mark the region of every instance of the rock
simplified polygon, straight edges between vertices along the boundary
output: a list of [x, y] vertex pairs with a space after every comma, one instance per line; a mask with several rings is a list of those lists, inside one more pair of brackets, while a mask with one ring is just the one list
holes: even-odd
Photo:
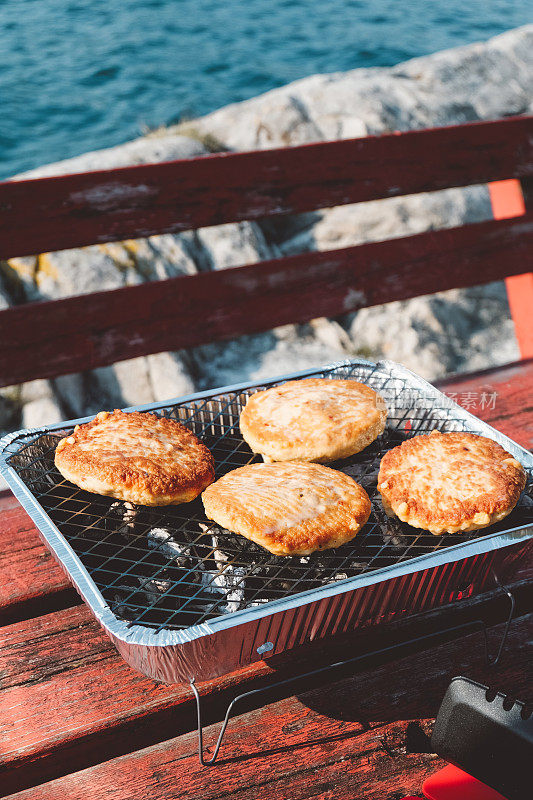
[[55, 396], [50, 381], [39, 379], [23, 384], [20, 389], [20, 403], [22, 407], [22, 418], [21, 422], [23, 427], [40, 427], [44, 425], [51, 424], [61, 421], [64, 417], [62, 408]]
[[69, 416], [76, 417], [94, 414], [103, 409], [110, 410], [134, 405], [149, 404], [178, 397], [194, 392], [194, 384], [181, 353], [161, 353], [145, 357], [140, 357], [120, 362], [112, 366], [99, 368], [83, 374], [64, 376], [54, 380], [54, 388]]
[[22, 414], [22, 427], [27, 428], [40, 428], [46, 425], [53, 424], [61, 421], [64, 417], [62, 412], [56, 401], [51, 397], [45, 397], [28, 402], [24, 404]]
[[232, 267], [242, 266], [275, 257], [277, 249], [267, 245], [263, 232], [256, 223], [246, 222], [233, 223], [201, 229], [197, 231], [198, 243], [203, 248], [204, 268], [217, 270]]
[[143, 239], [97, 245], [60, 251], [22, 258], [14, 258], [0, 264], [0, 275], [18, 302], [50, 299], [125, 286], [148, 280], [157, 280], [197, 272], [196, 259], [202, 260], [194, 233], [184, 233], [179, 235], [167, 234]]
[[192, 158], [206, 154], [206, 148], [197, 140], [181, 135], [166, 133], [152, 134], [115, 147], [93, 151], [68, 159], [39, 167], [18, 175], [12, 179], [17, 180], [74, 173], [111, 169], [133, 165], [162, 162], [180, 159]]
[[30, 381], [23, 384], [20, 389], [20, 399], [22, 403], [25, 403], [40, 399], [45, 398], [50, 396], [50, 390], [49, 381], [42, 379], [38, 379], [36, 380]]
[[420, 95], [418, 117], [420, 124], [448, 124], [471, 119], [489, 119], [523, 113], [531, 101], [531, 81], [533, 34], [533, 26], [525, 26], [519, 29], [507, 32], [484, 43], [477, 43], [412, 60], [392, 69], [392, 76], [416, 81]]
[[502, 34], [486, 42], [473, 44], [414, 59], [390, 68], [355, 69], [347, 72], [310, 76], [252, 99], [220, 109], [193, 123], [202, 135], [213, 134], [226, 147], [237, 151], [297, 144], [325, 139], [348, 138], [393, 131], [453, 124], [479, 119], [489, 119], [527, 112], [532, 103], [532, 80], [533, 24]]
[[323, 320], [304, 325], [288, 325], [277, 328], [270, 332], [245, 336], [225, 342], [219, 342], [197, 348], [189, 352], [198, 389], [206, 389], [248, 381], [261, 381], [294, 371], [323, 365], [346, 357], [354, 352], [349, 346], [349, 336], [335, 323]]
[[13, 258], [8, 261], [4, 261], [0, 260], [0, 293], [3, 297], [5, 302], [9, 304], [10, 300], [14, 303], [26, 302], [27, 299], [35, 295], [34, 283], [34, 279], [37, 263], [37, 259], [34, 255], [27, 257], [23, 257]]
[[54, 393], [59, 399], [67, 417], [70, 418], [78, 418], [89, 414], [93, 410], [89, 405], [87, 396], [88, 390], [84, 373], [78, 373], [61, 376], [56, 378], [51, 381]]
[[141, 357], [118, 362], [113, 366], [96, 369], [92, 371], [91, 380], [95, 384], [93, 388], [99, 397], [105, 398], [104, 407], [108, 409], [154, 402], [154, 398], [148, 369], [147, 358]]
[[118, 261], [112, 245], [96, 245], [93, 246], [50, 253], [39, 256], [35, 282], [39, 296], [54, 299], [67, 296], [114, 289], [134, 281], [132, 264]]
[[485, 185], [447, 190], [336, 207], [319, 212], [314, 225], [296, 231], [295, 235], [278, 244], [282, 253], [288, 255], [305, 251], [335, 249], [359, 244], [370, 241], [379, 241], [447, 227], [459, 226], [466, 223], [482, 221], [492, 217], [489, 195]]
[[283, 87], [247, 101], [230, 105], [194, 122], [194, 128], [204, 135], [212, 135], [226, 147], [233, 150], [250, 150], [299, 144], [324, 139], [323, 133], [309, 117], [306, 107], [298, 97], [290, 91], [289, 87]]
[[195, 392], [194, 382], [182, 354], [178, 353], [160, 353], [147, 357], [147, 362], [150, 381], [155, 402], [170, 400]]
[[201, 259], [195, 234], [191, 232], [185, 232], [179, 235], [167, 234], [150, 237], [144, 240], [131, 241], [124, 244], [132, 256], [135, 262], [137, 273], [146, 280], [156, 280], [194, 274], [199, 270], [197, 264]]
[[503, 284], [497, 283], [465, 290], [453, 290], [426, 297], [361, 310], [353, 317], [349, 331], [354, 347], [362, 354], [372, 358], [385, 358], [402, 363], [427, 379], [435, 379], [456, 371], [467, 371], [494, 366], [518, 359], [519, 355]]

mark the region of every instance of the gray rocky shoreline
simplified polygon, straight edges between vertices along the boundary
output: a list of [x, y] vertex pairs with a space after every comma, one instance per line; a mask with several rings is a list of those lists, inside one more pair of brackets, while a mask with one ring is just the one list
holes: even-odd
[[[169, 399], [199, 389], [270, 376], [357, 355], [374, 358], [384, 356], [401, 362], [431, 380], [453, 372], [488, 367], [513, 360], [519, 356], [503, 284], [499, 283], [375, 307], [332, 320], [324, 319], [184, 351], [159, 354], [49, 381], [44, 379], [0, 391], [0, 431], [37, 426], [110, 408]], [[248, 101], [226, 107], [200, 119], [158, 131], [118, 147], [90, 153], [26, 173], [33, 177], [200, 156], [218, 150], [247, 150], [437, 126], [530, 113], [533, 109], [533, 25], [507, 32], [488, 41], [423, 57], [389, 68], [359, 69], [344, 73], [312, 76]], [[0, 309], [16, 303], [55, 298], [214, 269], [223, 269], [292, 253], [329, 249], [488, 219], [492, 215], [486, 186], [473, 187], [346, 206], [274, 221], [232, 224], [180, 234], [83, 248], [0, 262]]]

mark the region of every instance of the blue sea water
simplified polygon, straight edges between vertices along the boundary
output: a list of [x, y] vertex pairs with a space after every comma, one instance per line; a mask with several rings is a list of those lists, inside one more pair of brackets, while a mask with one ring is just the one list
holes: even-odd
[[531, 20], [531, 0], [312, 0], [0, 0], [0, 178], [35, 166], [126, 141], [144, 130], [199, 115], [231, 102], [242, 100], [312, 73], [345, 70], [363, 66], [386, 66], [420, 55], [486, 38]]

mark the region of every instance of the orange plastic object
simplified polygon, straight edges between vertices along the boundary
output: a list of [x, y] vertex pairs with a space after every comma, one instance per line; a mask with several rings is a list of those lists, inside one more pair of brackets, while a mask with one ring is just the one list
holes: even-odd
[[[511, 315], [513, 319], [521, 356], [524, 360], [533, 356], [533, 273], [531, 272], [509, 277], [505, 280]], [[525, 214], [525, 203], [519, 180], [513, 179], [493, 182], [488, 185], [494, 219], [507, 219]]]
[[507, 800], [503, 795], [453, 765], [448, 765], [425, 781], [423, 785], [424, 796], [429, 800]]

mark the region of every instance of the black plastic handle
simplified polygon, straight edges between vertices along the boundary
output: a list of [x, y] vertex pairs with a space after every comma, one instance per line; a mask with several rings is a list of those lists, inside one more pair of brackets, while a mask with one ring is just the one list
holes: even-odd
[[467, 678], [457, 677], [451, 681], [438, 713], [432, 735], [432, 748], [440, 756], [504, 795], [509, 800], [525, 800], [533, 796], [533, 705], [512, 699], [503, 694]]

